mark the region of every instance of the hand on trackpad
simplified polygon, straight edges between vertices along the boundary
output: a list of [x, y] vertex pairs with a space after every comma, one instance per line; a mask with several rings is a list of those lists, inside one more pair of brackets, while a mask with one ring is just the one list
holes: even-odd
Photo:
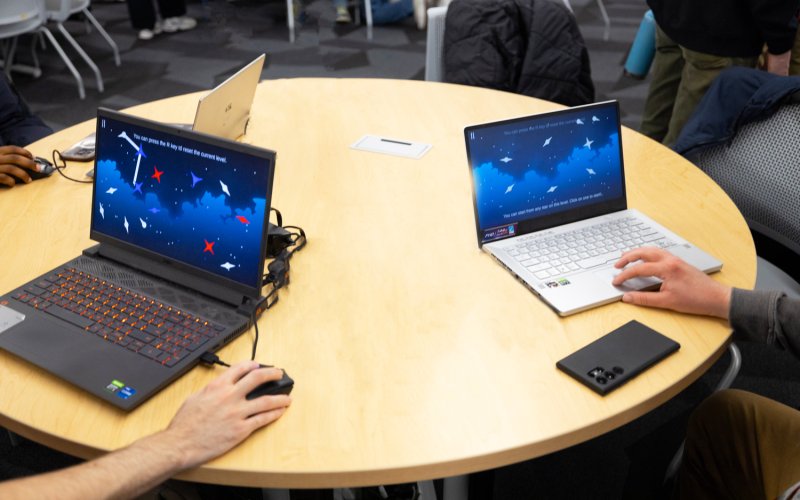
[[[655, 277], [638, 277], [627, 280], [618, 286], [613, 287], [623, 292], [641, 290], [657, 286], [661, 284], [661, 280]], [[613, 278], [622, 272], [622, 270], [612, 267], [597, 271], [595, 275], [601, 279], [605, 283], [611, 284]], [[636, 265], [639, 263], [637, 262], [628, 265]]]

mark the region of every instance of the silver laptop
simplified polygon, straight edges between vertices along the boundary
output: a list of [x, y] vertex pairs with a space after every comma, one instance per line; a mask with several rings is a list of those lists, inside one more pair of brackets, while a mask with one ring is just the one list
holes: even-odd
[[206, 134], [235, 140], [245, 134], [250, 115], [250, 111], [265, 59], [266, 55], [262, 54], [243, 68], [219, 85], [199, 100], [192, 129]]
[[643, 246], [654, 246], [666, 249], [707, 273], [718, 271], [722, 266], [721, 262], [636, 210], [627, 208], [618, 104], [615, 100], [542, 114], [467, 127], [465, 133], [468, 159], [472, 175], [473, 197], [479, 247], [491, 255], [562, 316], [619, 300], [625, 291], [659, 286], [657, 278], [639, 278], [627, 281], [620, 287], [611, 286], [612, 277], [619, 271], [612, 267], [624, 251]]

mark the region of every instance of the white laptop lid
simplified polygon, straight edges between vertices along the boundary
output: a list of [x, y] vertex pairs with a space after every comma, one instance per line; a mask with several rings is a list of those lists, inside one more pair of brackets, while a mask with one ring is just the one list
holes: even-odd
[[192, 130], [234, 140], [245, 133], [256, 88], [260, 78], [265, 58], [262, 54], [211, 91], [199, 101]]

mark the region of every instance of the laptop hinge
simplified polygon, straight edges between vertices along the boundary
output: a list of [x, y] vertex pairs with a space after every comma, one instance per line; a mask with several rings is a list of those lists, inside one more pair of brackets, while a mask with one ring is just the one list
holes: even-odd
[[[155, 261], [132, 252], [108, 244], [98, 244], [84, 250], [83, 254], [87, 256], [105, 258], [132, 268], [139, 272], [180, 285], [192, 291], [220, 301], [235, 307], [240, 308], [250, 303], [257, 304], [252, 308], [257, 310], [257, 306], [264, 301], [263, 297], [254, 298], [213, 281], [186, 272], [168, 264]], [[252, 310], [247, 313], [248, 317], [252, 317]]]

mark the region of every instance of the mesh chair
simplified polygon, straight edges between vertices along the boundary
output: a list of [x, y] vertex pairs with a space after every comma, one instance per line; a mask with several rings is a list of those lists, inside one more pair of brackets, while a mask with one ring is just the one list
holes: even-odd
[[444, 81], [444, 42], [445, 26], [447, 7], [441, 7], [429, 8], [427, 11], [427, 30], [426, 53], [425, 80], [440, 82]]
[[[800, 198], [796, 193], [800, 185], [800, 151], [797, 147], [796, 137], [800, 128], [800, 102], [782, 106], [771, 118], [743, 126], [730, 143], [717, 145], [703, 150], [689, 157], [691, 161], [715, 180], [732, 199], [744, 216], [750, 228], [754, 233], [773, 241], [791, 255], [791, 267], [785, 266], [785, 270], [796, 270], [795, 262], [800, 254]], [[760, 255], [758, 264], [759, 288], [790, 290], [797, 289], [798, 284], [786, 275], [773, 275], [764, 280], [762, 275], [770, 273], [770, 266], [766, 265]], [[716, 390], [728, 388], [735, 377], [741, 363], [741, 357], [734, 343], [728, 346], [732, 356], [731, 365]], [[683, 449], [682, 445], [668, 467], [666, 479], [673, 477], [679, 467]]]
[[[744, 216], [751, 230], [782, 246], [796, 258], [800, 255], [800, 198], [797, 194], [800, 183], [800, 149], [797, 142], [797, 136], [800, 131], [800, 102], [783, 105], [771, 118], [743, 126], [731, 142], [700, 151], [689, 159], [717, 182], [732, 199]], [[797, 266], [784, 267], [788, 272]]]

